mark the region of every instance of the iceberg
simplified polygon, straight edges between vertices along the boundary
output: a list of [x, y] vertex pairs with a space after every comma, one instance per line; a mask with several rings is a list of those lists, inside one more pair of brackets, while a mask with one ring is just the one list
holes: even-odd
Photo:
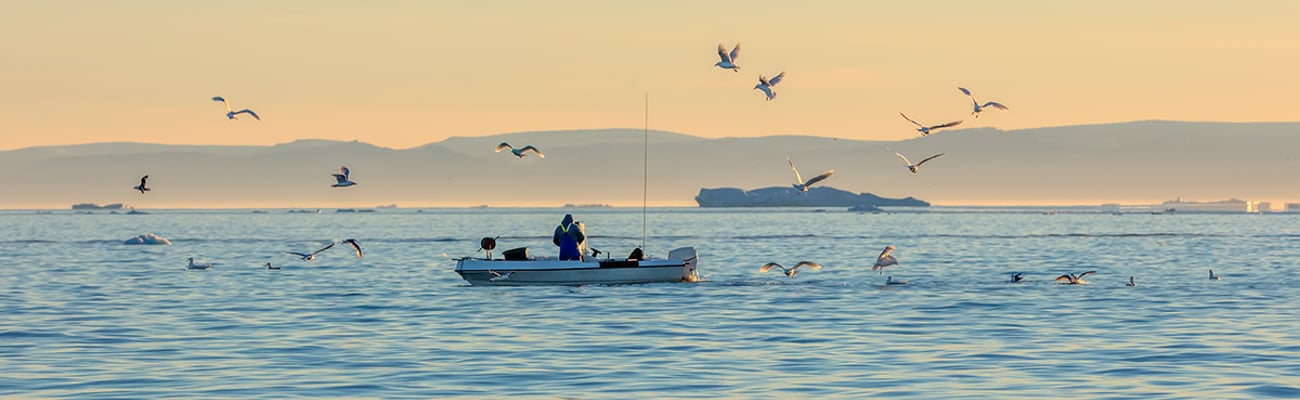
[[146, 233], [129, 239], [124, 242], [125, 245], [171, 245], [171, 242], [166, 238], [157, 235], [153, 233]]

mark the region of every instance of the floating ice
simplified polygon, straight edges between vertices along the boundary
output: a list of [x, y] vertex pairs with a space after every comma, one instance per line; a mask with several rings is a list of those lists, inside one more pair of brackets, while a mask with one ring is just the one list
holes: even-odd
[[171, 245], [171, 242], [165, 238], [152, 233], [146, 233], [129, 239], [124, 242], [125, 245]]

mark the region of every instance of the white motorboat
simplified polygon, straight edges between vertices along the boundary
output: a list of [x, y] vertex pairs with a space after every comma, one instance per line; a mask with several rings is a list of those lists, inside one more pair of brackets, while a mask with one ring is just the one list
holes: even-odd
[[666, 282], [695, 282], [699, 280], [697, 270], [698, 256], [694, 247], [683, 247], [671, 251], [667, 258], [612, 258], [596, 259], [588, 256], [583, 260], [559, 260], [554, 257], [528, 257], [525, 248], [508, 250], [504, 259], [461, 258], [458, 262], [455, 271], [471, 285], [484, 286], [567, 285], [610, 284], [632, 284]]

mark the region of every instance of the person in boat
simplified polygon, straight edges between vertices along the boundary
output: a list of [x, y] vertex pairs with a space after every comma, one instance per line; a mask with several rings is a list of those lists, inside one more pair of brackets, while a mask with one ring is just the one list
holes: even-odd
[[579, 249], [580, 244], [585, 241], [585, 236], [577, 224], [575, 224], [571, 214], [566, 214], [560, 224], [556, 228], [553, 235], [553, 243], [560, 248], [559, 260], [581, 260], [582, 254]]

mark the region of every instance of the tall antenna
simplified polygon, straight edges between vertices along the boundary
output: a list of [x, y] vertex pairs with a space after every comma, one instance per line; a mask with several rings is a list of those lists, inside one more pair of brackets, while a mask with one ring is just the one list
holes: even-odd
[[644, 254], [648, 254], [646, 248], [647, 226], [648, 174], [648, 92], [645, 93], [644, 128], [643, 159], [643, 239], [641, 248]]

